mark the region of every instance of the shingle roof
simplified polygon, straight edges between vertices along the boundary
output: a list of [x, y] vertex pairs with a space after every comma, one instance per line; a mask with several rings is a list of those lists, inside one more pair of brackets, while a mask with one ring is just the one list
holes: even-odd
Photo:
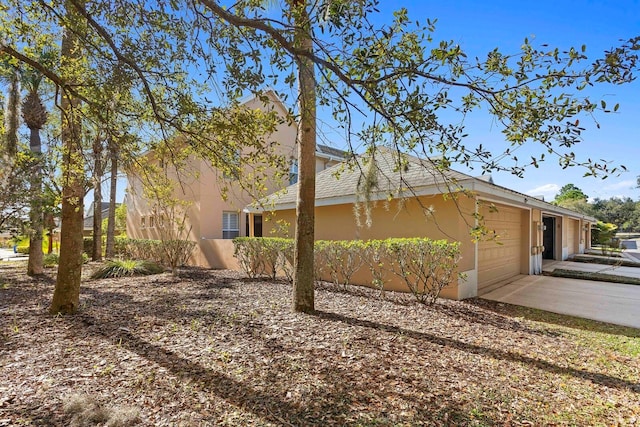
[[[87, 210], [86, 214], [84, 218], [84, 228], [85, 230], [89, 229], [93, 229], [93, 201]], [[101, 202], [101, 208], [102, 218], [103, 220], [108, 217], [109, 205], [111, 204], [108, 202]], [[116, 207], [120, 206], [120, 203], [116, 203]]]
[[316, 147], [316, 152], [322, 154], [343, 159], [347, 159], [349, 156], [349, 152], [328, 146], [319, 144], [317, 144]]
[[[437, 168], [437, 160], [417, 158], [384, 148], [378, 148], [375, 154], [375, 183], [370, 192], [370, 200], [409, 197], [421, 194], [432, 194], [453, 192], [462, 189], [480, 192], [491, 197], [525, 206], [536, 207], [545, 211], [571, 215], [595, 221], [592, 217], [559, 207], [503, 186], [494, 184], [492, 179], [486, 177], [476, 178], [454, 170]], [[358, 191], [364, 184], [366, 175], [371, 163], [368, 156], [360, 156], [333, 166], [318, 173], [316, 177], [316, 205], [327, 205], [356, 202]], [[257, 203], [264, 208], [249, 208], [259, 210], [264, 209], [289, 209], [295, 206], [297, 195], [298, 183], [281, 190], [262, 199]]]
[[[402, 155], [389, 149], [379, 148], [374, 155], [375, 163], [371, 162], [370, 157], [360, 156], [350, 162], [344, 162], [333, 166], [318, 173], [316, 177], [316, 200], [328, 199], [351, 196], [355, 196], [365, 185], [367, 171], [375, 164], [375, 177], [370, 193], [380, 198], [410, 196], [412, 190], [418, 187], [433, 185], [442, 186], [442, 191], [449, 191], [448, 185], [457, 180], [473, 179], [472, 177], [452, 170], [439, 171], [430, 159], [420, 159], [412, 156]], [[273, 204], [277, 205], [295, 203], [298, 184], [294, 184], [280, 192], [270, 195], [261, 201], [265, 206]]]

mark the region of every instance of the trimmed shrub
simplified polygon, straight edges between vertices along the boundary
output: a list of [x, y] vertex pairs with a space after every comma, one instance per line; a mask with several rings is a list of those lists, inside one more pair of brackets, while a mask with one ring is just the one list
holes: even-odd
[[293, 241], [289, 239], [277, 238], [261, 238], [240, 237], [233, 239], [234, 247], [234, 255], [237, 259], [241, 269], [249, 278], [256, 278], [262, 276], [267, 276], [273, 279], [277, 277], [279, 272], [283, 273], [287, 279], [292, 280], [293, 270]]
[[16, 252], [21, 254], [25, 254], [28, 255], [29, 253], [29, 246], [25, 246], [24, 245], [20, 246], [17, 246], [16, 248]]
[[237, 259], [241, 270], [251, 279], [256, 278], [263, 270], [263, 261], [260, 248], [263, 242], [257, 238], [243, 237], [233, 238], [234, 248], [234, 255]]
[[453, 281], [456, 277], [457, 264], [460, 258], [459, 242], [451, 243], [445, 240], [432, 240], [424, 238], [410, 238], [408, 239], [389, 239], [385, 241], [392, 266], [391, 271], [399, 277], [403, 279], [410, 291], [419, 302], [425, 304], [433, 304], [443, 288]]
[[192, 241], [182, 240], [161, 240], [158, 249], [160, 253], [160, 263], [170, 268], [174, 275], [177, 273], [177, 268], [186, 264], [196, 245], [196, 243]]
[[137, 260], [111, 260], [113, 261], [108, 261], [106, 266], [98, 270], [92, 274], [91, 278], [95, 279], [124, 277], [149, 275], [162, 273], [165, 269], [163, 267], [154, 262]]
[[144, 260], [153, 261], [169, 268], [175, 272], [177, 267], [181, 266], [186, 264], [196, 245], [196, 242], [184, 240], [165, 240], [139, 239], [134, 239], [123, 237], [116, 237], [115, 242], [115, 252], [117, 256], [123, 259]]
[[[55, 266], [59, 264], [59, 254], [55, 253], [51, 253], [49, 254], [45, 254], [43, 260], [43, 266], [46, 267], [51, 267]], [[87, 261], [84, 261], [84, 256], [86, 256], [87, 255], [83, 253], [83, 263]]]
[[372, 285], [380, 291], [380, 296], [384, 297], [385, 284], [389, 281], [390, 266], [392, 265], [392, 260], [389, 253], [388, 248], [384, 240], [370, 240], [363, 243], [361, 255], [364, 264], [368, 267], [372, 277]]
[[351, 282], [352, 277], [362, 266], [364, 262], [361, 256], [361, 253], [364, 245], [362, 241], [355, 240], [353, 241], [317, 241], [314, 246], [315, 264], [318, 264], [317, 273], [318, 277], [322, 274], [323, 270], [327, 272], [334, 284], [341, 284], [346, 288]]
[[[350, 285], [353, 275], [366, 265], [372, 277], [372, 284], [383, 293], [385, 285], [390, 279], [391, 273], [400, 278], [418, 301], [424, 304], [431, 304], [435, 302], [443, 288], [457, 278], [457, 268], [460, 257], [459, 242], [451, 243], [445, 240], [433, 240], [425, 238], [396, 238], [396, 239], [361, 241], [316, 241], [314, 247], [314, 274], [317, 281], [327, 274], [335, 284]], [[292, 239], [239, 237], [234, 239], [235, 255], [244, 273], [251, 278], [262, 276], [276, 277], [278, 273], [283, 273], [288, 280], [292, 282], [293, 270], [294, 244]]]

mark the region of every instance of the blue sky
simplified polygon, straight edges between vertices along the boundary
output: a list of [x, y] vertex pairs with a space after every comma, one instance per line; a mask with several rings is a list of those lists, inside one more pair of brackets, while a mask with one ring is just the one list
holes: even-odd
[[[640, 1], [549, 1], [525, 2], [501, 1], [481, 2], [473, 0], [445, 2], [409, 1], [401, 0], [391, 1], [381, 0], [381, 13], [388, 16], [393, 10], [405, 6], [414, 20], [438, 19], [434, 40], [455, 40], [471, 57], [482, 56], [497, 47], [504, 53], [516, 53], [526, 37], [537, 45], [546, 44], [562, 50], [586, 44], [588, 57], [598, 57], [604, 51], [620, 44], [619, 40], [640, 35]], [[523, 179], [504, 173], [493, 173], [495, 183], [532, 195], [544, 195], [549, 202], [563, 184], [574, 183], [591, 197], [629, 196], [636, 200], [640, 197], [640, 189], [635, 189], [636, 176], [640, 174], [640, 79], [628, 85], [599, 87], [589, 93], [593, 100], [603, 97], [609, 105], [620, 103], [620, 110], [614, 114], [598, 114], [597, 119], [601, 126], [598, 130], [593, 122], [586, 124], [587, 131], [583, 135], [584, 141], [572, 149], [580, 158], [603, 159], [626, 166], [629, 171], [618, 176], [611, 176], [605, 180], [583, 177], [585, 170], [578, 168], [561, 169], [556, 160], [550, 158], [537, 169], [528, 169]], [[467, 142], [475, 145], [479, 143], [501, 151], [506, 146], [499, 130], [488, 115], [478, 112], [471, 118], [472, 131]]]

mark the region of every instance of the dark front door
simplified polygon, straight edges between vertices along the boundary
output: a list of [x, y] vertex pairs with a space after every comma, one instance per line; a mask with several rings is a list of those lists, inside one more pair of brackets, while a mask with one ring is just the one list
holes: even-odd
[[262, 215], [254, 215], [254, 237], [263, 237], [262, 224]]
[[555, 228], [555, 218], [551, 217], [543, 217], [543, 244], [544, 246], [543, 259], [554, 259]]

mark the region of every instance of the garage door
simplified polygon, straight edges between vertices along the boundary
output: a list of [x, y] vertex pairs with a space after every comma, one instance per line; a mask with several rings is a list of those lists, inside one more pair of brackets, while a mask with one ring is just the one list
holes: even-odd
[[489, 292], [502, 282], [521, 274], [522, 229], [522, 211], [516, 208], [495, 204], [495, 209], [483, 205], [479, 211], [483, 215], [486, 227], [490, 230], [494, 230], [499, 237], [495, 240], [478, 242], [478, 294]]

